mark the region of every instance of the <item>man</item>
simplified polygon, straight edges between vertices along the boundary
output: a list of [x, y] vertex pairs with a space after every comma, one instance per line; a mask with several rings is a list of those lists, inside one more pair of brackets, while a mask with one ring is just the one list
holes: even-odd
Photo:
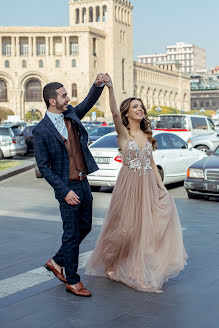
[[[104, 74], [99, 74], [84, 101], [74, 108], [68, 104], [69, 100], [66, 90], [62, 84], [57, 82], [50, 83], [45, 86], [43, 90], [43, 97], [47, 107], [47, 112], [41, 122], [33, 129], [35, 156], [40, 171], [49, 184], [54, 188], [55, 196], [59, 202], [61, 215], [63, 222], [63, 228], [62, 245], [54, 257], [50, 260], [46, 262], [45, 266], [48, 270], [53, 272], [58, 279], [66, 283], [66, 291], [78, 296], [91, 296], [91, 293], [83, 285], [77, 272], [78, 267], [79, 245], [91, 229], [92, 221], [92, 196], [86, 175], [99, 169], [98, 168], [87, 146], [88, 138], [87, 132], [80, 121], [96, 102], [102, 93], [103, 88], [102, 79]], [[63, 273], [63, 266], [65, 269], [66, 279]]]

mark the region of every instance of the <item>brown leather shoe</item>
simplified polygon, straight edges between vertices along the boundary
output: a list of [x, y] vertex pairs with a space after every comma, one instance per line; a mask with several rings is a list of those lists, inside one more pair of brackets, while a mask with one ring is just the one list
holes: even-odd
[[75, 287], [72, 287], [70, 284], [66, 284], [66, 291], [75, 295], [78, 296], [90, 297], [91, 296], [91, 292], [90, 292], [84, 287], [82, 282], [77, 282], [79, 283], [75, 284]]
[[51, 259], [49, 260], [48, 260], [44, 266], [48, 271], [52, 271], [55, 276], [61, 281], [65, 283], [67, 283], [67, 279], [66, 281], [63, 271], [63, 267], [61, 270], [61, 273], [57, 271], [53, 264]]

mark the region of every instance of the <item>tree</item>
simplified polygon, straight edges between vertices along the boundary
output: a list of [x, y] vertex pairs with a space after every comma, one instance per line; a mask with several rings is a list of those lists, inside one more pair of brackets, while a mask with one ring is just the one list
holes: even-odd
[[14, 115], [14, 113], [11, 109], [3, 107], [0, 106], [0, 121], [6, 120], [8, 116], [9, 115]]
[[35, 120], [37, 121], [41, 119], [42, 117], [42, 113], [38, 110], [37, 110], [33, 112], [32, 111], [28, 111], [25, 115], [25, 119], [28, 121], [35, 121]]
[[92, 117], [92, 112], [96, 112], [96, 116], [99, 117], [104, 117], [104, 113], [98, 109], [94, 107], [84, 116], [88, 117]]
[[147, 112], [150, 117], [156, 117], [161, 114], [180, 114], [180, 111], [175, 108], [166, 106], [161, 106], [159, 107], [163, 110], [159, 111], [156, 110], [157, 106], [153, 106], [151, 110]]

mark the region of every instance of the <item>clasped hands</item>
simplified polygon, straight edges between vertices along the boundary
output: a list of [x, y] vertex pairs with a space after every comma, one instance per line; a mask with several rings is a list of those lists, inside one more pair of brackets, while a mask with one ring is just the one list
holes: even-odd
[[104, 73], [99, 73], [97, 76], [95, 81], [94, 84], [98, 87], [102, 86], [103, 84], [107, 86], [108, 88], [112, 87], [112, 81], [108, 73], [102, 74]]

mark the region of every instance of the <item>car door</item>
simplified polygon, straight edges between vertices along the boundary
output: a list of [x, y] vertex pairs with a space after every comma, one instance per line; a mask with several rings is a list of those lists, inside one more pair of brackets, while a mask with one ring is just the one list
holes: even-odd
[[182, 172], [182, 155], [181, 150], [174, 146], [171, 137], [174, 134], [170, 133], [159, 133], [161, 134], [156, 134], [154, 137], [156, 138], [158, 146], [158, 150], [154, 152], [154, 159], [156, 164], [161, 166], [164, 170], [165, 179], [165, 183], [169, 183], [178, 181], [182, 180], [183, 173]]
[[187, 172], [188, 167], [192, 164], [200, 158], [197, 156], [197, 152], [199, 152], [195, 149], [188, 149], [188, 146], [186, 142], [178, 136], [173, 134], [170, 136], [171, 141], [174, 146], [174, 150], [175, 148], [180, 154], [180, 160], [179, 167], [180, 173], [179, 173], [181, 177], [185, 177]]
[[208, 128], [207, 119], [204, 117], [197, 117], [191, 116], [192, 130], [192, 136], [207, 134], [208, 132]]

